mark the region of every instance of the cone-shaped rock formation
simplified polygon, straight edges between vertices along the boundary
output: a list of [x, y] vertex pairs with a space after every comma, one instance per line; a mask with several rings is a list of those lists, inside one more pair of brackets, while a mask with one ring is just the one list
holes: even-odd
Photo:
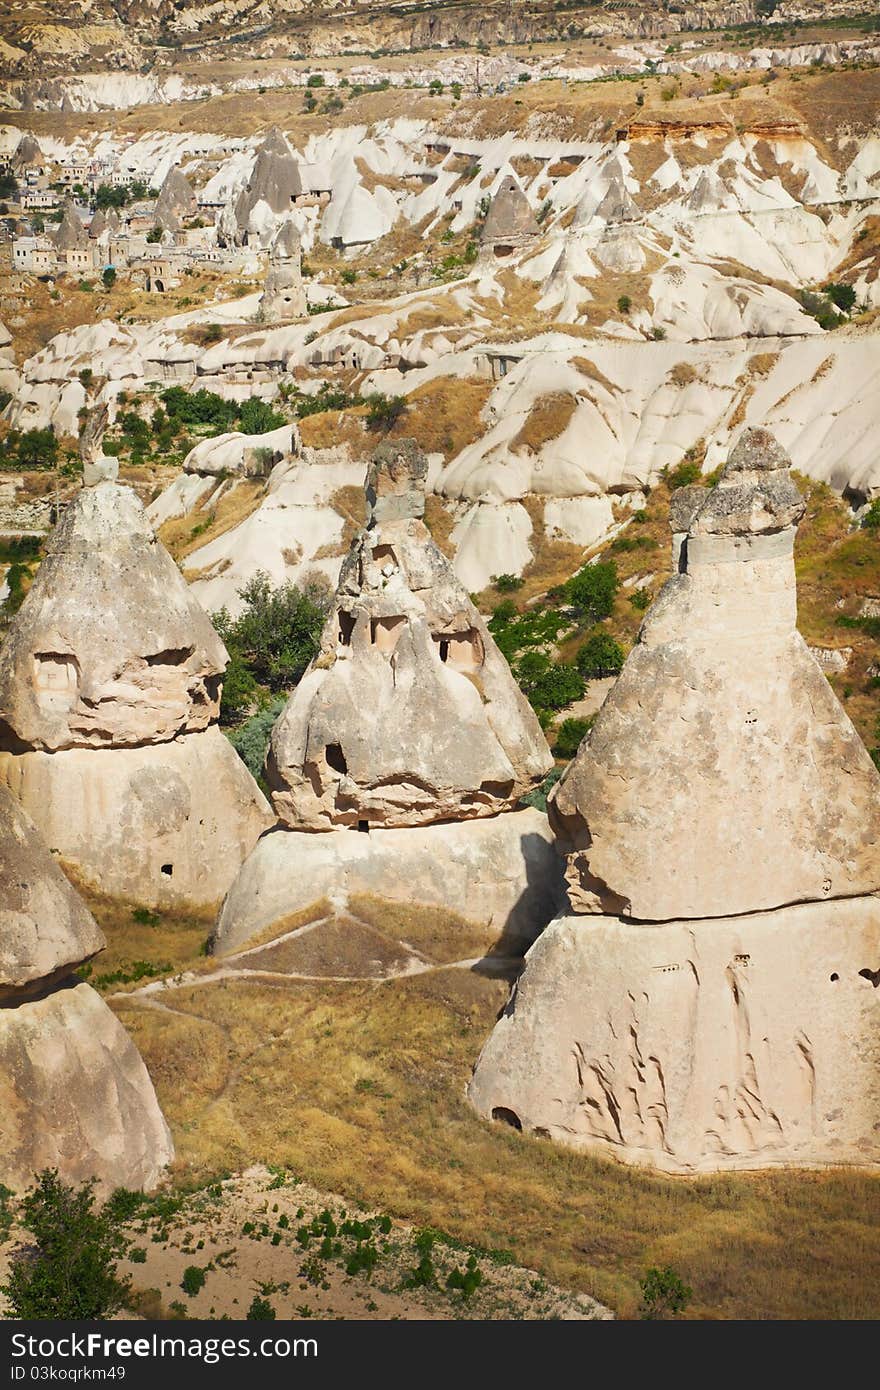
[[301, 244], [299, 234], [294, 224], [288, 220], [282, 225], [271, 246], [268, 271], [259, 307], [259, 318], [266, 323], [273, 323], [302, 317], [306, 312], [306, 297], [302, 282], [301, 261]]
[[267, 766], [275, 807], [285, 829], [262, 837], [229, 891], [216, 929], [213, 946], [219, 955], [237, 949], [298, 910], [328, 895], [336, 904], [355, 894], [439, 907], [481, 925], [487, 950], [503, 938], [507, 951], [521, 950], [543, 928], [563, 901], [561, 868], [545, 813], [531, 807], [515, 809], [522, 794], [539, 782], [553, 764], [544, 736], [489, 631], [423, 523], [427, 461], [413, 441], [397, 440], [378, 449], [366, 479], [367, 526], [354, 538], [317, 654], [274, 728]]
[[789, 473], [787, 456], [764, 431], [745, 432], [715, 489], [707, 490], [687, 529], [685, 571], [670, 581], [644, 622], [637, 641], [588, 738], [551, 798], [551, 823], [574, 844], [568, 872], [572, 905], [576, 911], [612, 910], [647, 921], [759, 911], [795, 902], [874, 892], [880, 889], [880, 775], [797, 629], [792, 540], [804, 505]]
[[402, 826], [490, 815], [509, 808], [548, 771], [552, 761], [535, 715], [517, 687], [486, 626], [423, 523], [426, 460], [409, 440], [382, 447], [367, 479], [368, 521], [344, 563], [335, 602], [322, 637], [321, 649], [275, 727], [271, 744], [275, 810], [290, 826], [317, 829], [360, 824]]
[[540, 234], [540, 228], [524, 193], [516, 178], [511, 174], [503, 179], [491, 201], [481, 234], [482, 246], [492, 248], [496, 255], [530, 245]]
[[575, 759], [549, 799], [551, 820], [568, 855], [569, 896], [575, 915], [554, 920], [530, 952], [523, 977], [477, 1063], [469, 1094], [482, 1114], [674, 1172], [801, 1163], [880, 1163], [880, 1073], [876, 1064], [880, 1019], [880, 776], [797, 630], [793, 540], [804, 505], [790, 475], [787, 456], [765, 430], [743, 434], [715, 489], [694, 489], [674, 501], [672, 524], [678, 569], [645, 619], [635, 647]]
[[68, 1182], [95, 1178], [104, 1189], [152, 1187], [173, 1155], [171, 1139], [144, 1064], [127, 1033], [98, 994], [71, 973], [105, 946], [97, 925], [52, 858], [33, 824], [4, 787], [0, 787], [0, 1181], [15, 1190], [24, 1189], [46, 1167], [57, 1168]]
[[222, 643], [166, 551], [157, 541], [132, 490], [105, 480], [82, 490], [60, 520], [39, 573], [8, 634], [0, 656], [0, 773], [48, 839], [106, 891], [148, 902], [210, 903], [220, 899], [241, 861], [268, 820], [268, 809], [249, 773], [216, 727], [223, 671], [228, 658]]
[[165, 230], [176, 231], [181, 227], [181, 219], [195, 215], [197, 208], [197, 201], [193, 189], [178, 166], [174, 166], [169, 171], [162, 185], [155, 207], [156, 224]]

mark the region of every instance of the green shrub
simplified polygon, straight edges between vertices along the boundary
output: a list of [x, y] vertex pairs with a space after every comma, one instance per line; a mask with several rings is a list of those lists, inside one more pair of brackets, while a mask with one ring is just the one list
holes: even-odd
[[671, 491], [682, 487], [694, 485], [700, 481], [702, 476], [700, 464], [694, 461], [684, 460], [673, 469], [666, 468], [662, 473]]
[[635, 609], [639, 611], [644, 611], [650, 606], [651, 600], [650, 590], [646, 587], [642, 587], [636, 589], [630, 596], [630, 602]]
[[692, 1297], [692, 1291], [670, 1267], [660, 1269], [652, 1266], [639, 1282], [642, 1291], [641, 1318], [648, 1320], [655, 1320], [677, 1315], [684, 1311]]
[[21, 1222], [33, 1238], [31, 1245], [14, 1252], [7, 1282], [0, 1289], [14, 1317], [29, 1320], [91, 1320], [107, 1318], [125, 1306], [129, 1284], [117, 1276], [117, 1261], [125, 1255], [128, 1242], [107, 1208], [95, 1210], [94, 1182], [89, 1182], [78, 1188], [64, 1184], [55, 1170], [45, 1170], [39, 1176], [35, 1186], [22, 1201]]
[[848, 284], [832, 282], [824, 286], [824, 292], [833, 303], [843, 312], [849, 314], [855, 306], [856, 300], [856, 292], [854, 287]]
[[556, 739], [553, 750], [555, 756], [569, 760], [574, 757], [584, 737], [592, 726], [593, 718], [568, 718], [562, 721], [556, 730]]
[[314, 73], [309, 76], [305, 85], [309, 88], [319, 88], [325, 86], [325, 79], [322, 73]]
[[588, 621], [597, 622], [610, 615], [618, 588], [618, 576], [614, 560], [586, 565], [564, 585], [568, 602]]
[[276, 1320], [276, 1312], [273, 1306], [269, 1300], [258, 1295], [254, 1295], [246, 1316], [248, 1320]]
[[505, 626], [517, 617], [518, 611], [516, 606], [512, 599], [505, 599], [495, 606], [492, 613], [492, 622], [499, 627]]
[[624, 662], [624, 652], [618, 643], [609, 633], [598, 631], [593, 633], [581, 647], [576, 655], [576, 666], [581, 675], [588, 679], [605, 677], [618, 674]]
[[523, 796], [520, 801], [520, 806], [530, 806], [546, 813], [547, 809], [547, 797], [562, 775], [562, 768], [553, 768], [539, 786]]
[[107, 291], [111, 290], [115, 284], [117, 277], [117, 271], [111, 266], [107, 266], [102, 273], [102, 283]]
[[[255, 779], [261, 777], [272, 729], [286, 703], [286, 696], [279, 696], [244, 722], [241, 726], [229, 734], [230, 741], [238, 754], [243, 760]], [[250, 694], [253, 698], [253, 686]]]
[[628, 314], [632, 307], [630, 295], [621, 295], [618, 299], [617, 303], [618, 311], [623, 314]]
[[498, 592], [505, 593], [510, 593], [522, 588], [524, 582], [522, 578], [511, 574], [501, 574], [503, 575], [493, 576], [491, 582]]
[[204, 1287], [206, 1280], [206, 1273], [204, 1269], [198, 1266], [192, 1265], [185, 1269], [180, 1286], [189, 1297], [194, 1297]]
[[543, 652], [531, 651], [524, 654], [516, 665], [515, 673], [523, 691], [536, 711], [553, 711], [561, 709], [582, 697], [585, 688], [583, 678], [574, 666], [564, 663], [553, 663]]
[[861, 526], [866, 529], [873, 530], [880, 528], [880, 497], [873, 500], [861, 520]]
[[252, 397], [245, 401], [241, 406], [239, 413], [239, 427], [243, 433], [251, 435], [263, 434], [280, 428], [287, 423], [284, 415], [275, 411], [264, 401], [256, 397]]
[[367, 426], [371, 429], [388, 429], [405, 413], [407, 406], [405, 397], [401, 396], [388, 397], [382, 393], [372, 393], [365, 398], [368, 407], [367, 418]]

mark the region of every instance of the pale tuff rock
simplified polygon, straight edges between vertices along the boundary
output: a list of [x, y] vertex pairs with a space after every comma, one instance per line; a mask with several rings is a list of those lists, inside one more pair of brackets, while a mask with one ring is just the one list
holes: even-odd
[[532, 808], [475, 821], [372, 831], [369, 835], [343, 829], [325, 835], [283, 830], [264, 835], [246, 861], [225, 900], [215, 932], [213, 951], [227, 956], [291, 915], [328, 896], [339, 907], [350, 897], [366, 894], [397, 902], [443, 908], [485, 928], [485, 948], [502, 943], [509, 954], [517, 954], [530, 944], [564, 902], [564, 880], [546, 815]]
[[593, 216], [607, 224], [619, 224], [638, 221], [641, 217], [640, 210], [626, 188], [621, 176], [615, 172], [609, 183], [608, 187]]
[[524, 193], [515, 177], [509, 174], [500, 184], [491, 202], [481, 233], [481, 242], [484, 247], [489, 247], [498, 255], [530, 245], [540, 236], [540, 228]]
[[710, 917], [773, 908], [788, 903], [870, 893], [880, 888], [880, 776], [795, 626], [796, 602], [792, 546], [803, 503], [788, 473], [787, 456], [764, 431], [750, 430], [734, 451], [719, 483], [691, 518], [679, 563], [682, 572], [669, 581], [644, 622], [636, 643], [587, 740], [552, 795], [549, 812], [560, 836], [570, 842], [568, 877], [572, 906], [577, 912], [611, 910], [642, 920]]
[[155, 1186], [173, 1155], [173, 1144], [143, 1061], [127, 1032], [97, 993], [84, 983], [71, 983], [46, 996], [25, 1000], [17, 1008], [0, 1009], [0, 1180], [15, 1191], [30, 1187], [37, 1172], [56, 1167], [63, 1179], [74, 1184], [95, 1178], [104, 1194], [117, 1188], [148, 1189]]
[[62, 516], [36, 578], [0, 653], [0, 746], [57, 749], [79, 746], [116, 747], [168, 741], [183, 733], [204, 729], [218, 716], [221, 678], [228, 658], [222, 643], [165, 549], [159, 545], [134, 492], [111, 482], [83, 489]]
[[72, 748], [62, 752], [31, 751], [17, 754], [0, 752], [0, 783], [6, 783], [39, 826], [45, 839], [106, 894], [168, 908], [176, 905], [211, 906], [223, 898], [241, 863], [272, 819], [268, 806], [248, 770], [215, 724], [205, 730], [163, 743], [116, 749]]
[[36, 138], [31, 133], [25, 133], [21, 137], [12, 156], [11, 165], [13, 172], [21, 173], [29, 166], [33, 166], [41, 164], [44, 158], [41, 148]]
[[162, 185], [155, 207], [156, 224], [165, 230], [175, 231], [180, 229], [182, 219], [194, 216], [197, 210], [197, 201], [194, 191], [178, 166], [174, 166], [169, 171]]
[[0, 1002], [12, 994], [23, 995], [69, 973], [104, 948], [105, 941], [94, 920], [49, 853], [29, 818], [5, 788], [0, 786]]
[[298, 231], [292, 221], [286, 221], [277, 234], [270, 249], [269, 266], [258, 312], [259, 320], [264, 323], [275, 323], [302, 317], [307, 313], [306, 296], [302, 281], [301, 264], [301, 244]]
[[577, 755], [549, 799], [550, 819], [567, 852], [571, 915], [554, 920], [527, 956], [525, 971], [476, 1066], [469, 1094], [480, 1113], [572, 1144], [677, 1173], [784, 1164], [880, 1163], [880, 828], [879, 775], [795, 627], [796, 605], [792, 542], [804, 504], [788, 472], [788, 457], [764, 430], [747, 430], [734, 450], [716, 489], [693, 489], [674, 500], [671, 519], [679, 566], [644, 621], [638, 641]]
[[637, 927], [616, 918], [564, 916], [553, 921], [528, 953], [525, 969], [477, 1064], [468, 1095], [480, 1113], [577, 1147], [678, 1174], [793, 1164], [875, 1164], [880, 1162], [880, 996], [876, 983], [880, 957], [880, 900], [860, 897], [737, 917]]
[[83, 486], [91, 486], [103, 481], [115, 482], [118, 477], [118, 457], [104, 454], [102, 446], [103, 438], [109, 419], [109, 405], [104, 403], [87, 413], [80, 435], [79, 450], [83, 466]]
[[79, 1182], [94, 1177], [103, 1189], [152, 1187], [173, 1155], [173, 1145], [142, 1059], [120, 1023], [93, 989], [72, 977], [73, 970], [104, 948], [105, 941], [93, 918], [57, 866], [31, 821], [4, 788], [0, 788], [0, 1182], [16, 1190], [24, 1189], [46, 1167], [57, 1168], [65, 1180]]
[[147, 523], [141, 504], [130, 490], [108, 481], [84, 488], [62, 516], [37, 577], [8, 634], [0, 656], [0, 781], [9, 786], [50, 843], [103, 891], [145, 903], [204, 905], [218, 902], [271, 815], [250, 774], [216, 726], [226, 651], [208, 618]]
[[[202, 440], [188, 453], [183, 463], [184, 474], [210, 478], [233, 474], [243, 477], [265, 476], [279, 462], [297, 457], [301, 451], [299, 431], [295, 425], [284, 425], [275, 430], [256, 435], [249, 435], [234, 431]], [[150, 516], [156, 510], [155, 505], [150, 510]]]
[[68, 200], [65, 206], [62, 220], [53, 236], [55, 247], [59, 250], [82, 249], [88, 245], [88, 235], [80, 218], [72, 202]]
[[276, 216], [290, 211], [303, 190], [298, 162], [280, 132], [273, 130], [258, 152], [249, 181], [236, 200], [234, 207], [235, 221], [240, 231], [246, 232], [252, 214], [259, 203], [263, 201]]
[[269, 763], [275, 809], [291, 828], [319, 830], [340, 826], [409, 826], [491, 815], [512, 807], [550, 769], [552, 759], [534, 713], [516, 685], [485, 624], [421, 520], [426, 461], [411, 441], [401, 441], [379, 453], [367, 479], [368, 525], [356, 538], [342, 568], [337, 595], [322, 636], [320, 650], [274, 728]]

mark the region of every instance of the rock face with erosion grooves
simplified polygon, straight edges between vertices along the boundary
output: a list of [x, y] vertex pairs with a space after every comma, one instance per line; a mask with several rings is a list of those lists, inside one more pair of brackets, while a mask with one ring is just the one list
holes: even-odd
[[172, 1142], [145, 1067], [131, 1039], [99, 995], [71, 973], [105, 946], [97, 925], [52, 858], [34, 826], [8, 792], [0, 786], [0, 1181], [14, 1190], [23, 1190], [44, 1167], [58, 1168], [63, 1178], [74, 1183], [95, 1177], [103, 1189], [152, 1187], [173, 1155]]
[[517, 808], [522, 794], [540, 782], [553, 763], [537, 719], [519, 690], [483, 621], [422, 522], [427, 461], [412, 441], [399, 439], [378, 449], [366, 481], [368, 522], [352, 543], [317, 656], [274, 727], [268, 765], [275, 807], [285, 829], [264, 837], [247, 860], [226, 899], [214, 938], [217, 953], [233, 951], [303, 907], [327, 895], [336, 903], [358, 893], [441, 907], [485, 925], [490, 935], [519, 951], [544, 926], [563, 899], [561, 867], [544, 812]]
[[513, 808], [553, 765], [536, 717], [518, 688], [487, 627], [423, 523], [426, 459], [409, 440], [381, 446], [367, 480], [368, 521], [344, 562], [334, 605], [322, 635], [321, 648], [273, 730], [270, 765], [275, 810], [290, 828], [322, 830], [337, 826], [410, 826], [491, 815]]
[[226, 653], [221, 640], [147, 523], [141, 505], [131, 490], [104, 480], [82, 490], [61, 519], [37, 577], [8, 634], [0, 659], [0, 774], [44, 833], [46, 839], [104, 891], [148, 903], [210, 904], [220, 900], [243, 858], [271, 817], [255, 783], [216, 726]]
[[748, 430], [734, 450], [717, 487], [676, 500], [673, 524], [679, 567], [644, 620], [637, 644], [578, 754], [550, 798], [550, 819], [567, 854], [571, 915], [556, 919], [528, 954], [525, 971], [475, 1068], [469, 1094], [480, 1113], [571, 1143], [677, 1173], [778, 1164], [880, 1163], [880, 777], [795, 627], [796, 603], [792, 542], [804, 506], [789, 474], [787, 456], [764, 430]]

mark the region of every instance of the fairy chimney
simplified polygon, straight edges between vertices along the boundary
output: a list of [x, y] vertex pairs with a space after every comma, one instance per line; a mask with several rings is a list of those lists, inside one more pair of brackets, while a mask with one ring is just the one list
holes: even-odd
[[414, 441], [401, 439], [378, 449], [367, 478], [368, 520], [344, 562], [335, 601], [323, 633], [320, 650], [274, 728], [270, 764], [276, 813], [291, 827], [319, 830], [340, 826], [409, 826], [495, 815], [512, 807], [553, 765], [537, 719], [516, 684], [487, 627], [423, 523], [426, 461]]
[[155, 222], [164, 230], [175, 231], [180, 230], [182, 219], [194, 216], [197, 210], [197, 200], [190, 184], [178, 166], [173, 166], [169, 171], [162, 185], [155, 207]]
[[16, 1191], [28, 1187], [41, 1169], [56, 1168], [67, 1182], [95, 1179], [106, 1192], [120, 1186], [137, 1189], [154, 1186], [173, 1154], [173, 1146], [146, 1069], [128, 1034], [98, 994], [73, 973], [105, 947], [104, 939], [94, 920], [54, 860], [28, 817], [7, 790], [0, 786], [0, 1182]]
[[0, 779], [10, 786], [46, 837], [103, 889], [147, 903], [212, 903], [222, 896], [238, 865], [268, 820], [268, 809], [255, 783], [217, 727], [222, 678], [228, 658], [223, 644], [165, 549], [158, 543], [134, 492], [111, 481], [101, 481], [83, 490], [64, 511], [35, 580], [10, 629], [0, 655]]
[[540, 228], [520, 184], [512, 174], [503, 179], [491, 201], [481, 234], [481, 242], [484, 248], [489, 248], [496, 257], [503, 257], [518, 249], [531, 245], [540, 234]]
[[307, 301], [302, 281], [301, 262], [301, 244], [299, 234], [294, 224], [289, 220], [283, 223], [272, 244], [269, 257], [269, 268], [259, 306], [259, 319], [265, 323], [276, 323], [303, 317], [307, 311]]
[[744, 432], [716, 485], [676, 501], [678, 568], [645, 618], [636, 645], [576, 757], [549, 798], [550, 817], [566, 857], [571, 913], [552, 922], [532, 950], [512, 998], [477, 1062], [468, 1094], [480, 1113], [572, 1144], [677, 1173], [792, 1164], [880, 1164], [880, 1086], [876, 1042], [880, 1020], [880, 775], [797, 629], [793, 541], [805, 505], [790, 475], [788, 456], [764, 429]]

